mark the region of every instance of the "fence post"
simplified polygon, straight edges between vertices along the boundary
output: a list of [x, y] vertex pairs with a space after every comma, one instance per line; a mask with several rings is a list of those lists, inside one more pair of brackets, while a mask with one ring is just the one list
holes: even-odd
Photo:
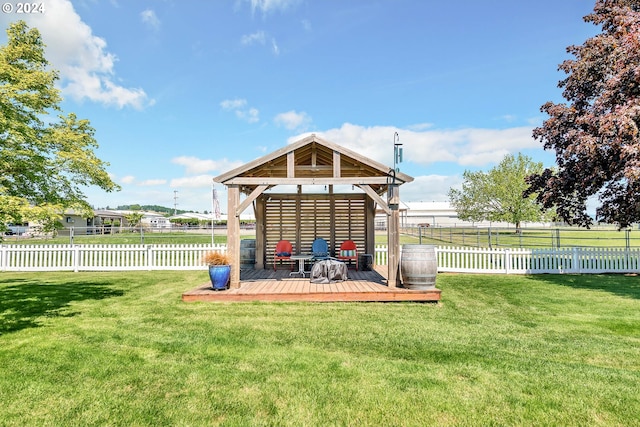
[[79, 271], [80, 257], [80, 247], [75, 245], [73, 247], [72, 245], [73, 253], [73, 264], [74, 272], [78, 272]]
[[509, 249], [507, 247], [504, 251], [504, 261], [505, 265], [504, 266], [505, 270], [505, 274], [510, 274], [511, 266], [511, 253]]
[[1, 271], [6, 271], [7, 267], [8, 257], [7, 255], [8, 249], [6, 246], [3, 245], [0, 247], [1, 253], [0, 261]]
[[630, 229], [626, 229], [625, 232], [625, 238], [626, 250], [629, 251], [630, 249], [630, 234], [631, 230]]
[[149, 271], [153, 270], [154, 263], [153, 252], [153, 245], [148, 245], [147, 247], [147, 251], [146, 255], [147, 259], [146, 261], [147, 267]]
[[572, 273], [580, 273], [581, 271], [580, 259], [579, 254], [579, 248], [573, 246], [572, 251]]

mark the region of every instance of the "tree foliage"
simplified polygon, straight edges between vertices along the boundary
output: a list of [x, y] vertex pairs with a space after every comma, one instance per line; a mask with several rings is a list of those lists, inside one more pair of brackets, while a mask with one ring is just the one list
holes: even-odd
[[7, 45], [0, 47], [0, 228], [7, 222], [39, 221], [50, 222], [66, 208], [70, 207], [86, 212], [91, 211], [82, 190], [88, 186], [97, 186], [107, 191], [117, 190], [118, 186], [113, 182], [106, 171], [107, 164], [96, 157], [94, 151], [98, 146], [94, 136], [94, 131], [88, 120], [80, 119], [73, 113], [63, 115], [60, 107], [61, 97], [59, 90], [54, 86], [58, 78], [57, 72], [50, 69], [44, 54], [44, 44], [37, 29], [29, 29], [23, 20], [10, 25], [7, 31], [8, 38]]
[[534, 130], [534, 137], [543, 143], [545, 149], [555, 150], [557, 167], [555, 171], [548, 169], [529, 178], [530, 187], [526, 194], [537, 192], [539, 201], [546, 207], [555, 206], [560, 217], [568, 223], [589, 226], [592, 222], [586, 207], [589, 198], [597, 196], [599, 204], [596, 210], [596, 219], [601, 222], [614, 223], [623, 228], [640, 219], [640, 0], [597, 0], [593, 13], [585, 17], [585, 21], [602, 27], [601, 33], [587, 40], [580, 46], [571, 46], [566, 50], [576, 58], [567, 60], [558, 67], [568, 75], [558, 86], [564, 89], [563, 96], [568, 102], [559, 104], [548, 102], [540, 110], [550, 115], [542, 126]]
[[522, 221], [539, 221], [544, 219], [543, 211], [533, 195], [523, 197], [523, 193], [527, 186], [525, 179], [529, 175], [543, 171], [542, 163], [532, 161], [530, 157], [518, 153], [517, 157], [512, 155], [506, 155], [500, 163], [488, 172], [479, 172], [464, 171], [462, 190], [450, 189], [449, 198], [460, 219], [471, 221], [504, 221], [515, 225], [519, 231]]
[[131, 213], [124, 215], [124, 216], [128, 223], [130, 227], [136, 227], [140, 225], [141, 225], [141, 221], [144, 216], [144, 213], [140, 212], [131, 212]]

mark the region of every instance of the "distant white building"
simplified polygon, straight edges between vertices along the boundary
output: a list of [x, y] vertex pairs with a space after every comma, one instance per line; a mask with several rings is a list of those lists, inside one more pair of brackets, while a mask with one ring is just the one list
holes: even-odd
[[204, 214], [193, 212], [187, 212], [185, 213], [177, 214], [169, 217], [168, 219], [171, 220], [190, 220], [195, 219], [199, 221], [205, 221], [209, 222], [212, 218], [212, 214]]
[[[212, 214], [204, 214], [193, 212], [187, 212], [175, 215], [168, 218], [169, 220], [180, 219], [196, 219], [202, 221], [211, 221], [212, 217]], [[250, 208], [246, 210], [240, 217], [241, 220], [251, 221], [255, 221], [255, 216]], [[219, 218], [215, 219], [215, 221], [227, 221], [227, 214], [222, 213]]]
[[160, 214], [155, 213], [151, 212], [144, 212], [141, 221], [142, 225], [152, 228], [171, 228], [171, 224], [168, 218]]
[[[418, 226], [433, 227], [513, 227], [513, 225], [506, 222], [498, 222], [486, 221], [474, 222], [461, 220], [458, 216], [456, 211], [448, 201], [434, 201], [430, 202], [401, 202], [400, 207], [400, 223], [401, 227], [414, 227]], [[386, 228], [386, 214], [382, 211], [378, 211], [376, 218], [376, 228], [380, 229]], [[522, 226], [532, 226], [539, 227], [548, 226], [548, 223], [527, 223]]]

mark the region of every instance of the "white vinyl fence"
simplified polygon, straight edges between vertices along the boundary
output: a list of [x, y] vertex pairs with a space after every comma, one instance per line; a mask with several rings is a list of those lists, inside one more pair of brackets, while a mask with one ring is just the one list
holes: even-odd
[[[208, 267], [201, 262], [203, 253], [212, 250], [226, 252], [226, 245], [195, 244], [183, 245], [168, 245], [0, 245], [0, 271], [116, 271], [139, 270], [204, 270]], [[509, 274], [574, 273], [640, 273], [640, 249], [612, 248], [513, 249], [491, 249], [460, 247], [436, 247], [436, 252], [439, 272], [455, 272]], [[376, 265], [387, 265], [387, 245], [376, 245], [374, 261]]]
[[8, 245], [0, 247], [0, 271], [116, 271], [139, 270], [203, 270], [207, 267], [201, 260], [204, 253], [211, 250], [225, 252], [227, 245], [196, 244], [180, 245], [96, 245]]
[[437, 247], [438, 272], [500, 273], [507, 274], [580, 273], [640, 273], [640, 249], [614, 248], [564, 248], [542, 249], [501, 249], [445, 247]]

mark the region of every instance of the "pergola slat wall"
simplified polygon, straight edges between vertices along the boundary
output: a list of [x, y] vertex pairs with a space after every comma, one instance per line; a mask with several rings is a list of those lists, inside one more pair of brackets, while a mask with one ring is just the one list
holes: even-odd
[[317, 238], [324, 238], [329, 245], [330, 253], [334, 257], [339, 251], [339, 247], [344, 240], [354, 240], [360, 253], [366, 253], [367, 221], [366, 198], [364, 194], [335, 195], [319, 194], [264, 194], [264, 203], [258, 206], [264, 206], [265, 229], [265, 266], [272, 266], [276, 244], [281, 240], [289, 240], [293, 245], [295, 253], [310, 253], [313, 241]]
[[[256, 222], [256, 267], [261, 268], [268, 267], [273, 258], [273, 251], [278, 240], [285, 239], [290, 240], [298, 253], [310, 252], [313, 240], [317, 237], [323, 237], [329, 243], [332, 254], [336, 253], [343, 240], [353, 239], [361, 253], [373, 253], [375, 242], [374, 218], [376, 205], [389, 215], [387, 235], [389, 248], [387, 281], [390, 287], [395, 287], [399, 279], [399, 217], [397, 208], [399, 204], [399, 185], [413, 181], [411, 177], [346, 148], [320, 138], [313, 134], [217, 177], [213, 180], [226, 185], [228, 193], [228, 250], [231, 257], [231, 288], [240, 287], [240, 214], [251, 205], [255, 206]], [[269, 190], [280, 185], [297, 186], [297, 194], [270, 194]], [[314, 194], [304, 194], [310, 186], [324, 186], [330, 193]], [[345, 186], [357, 187], [362, 193], [346, 193], [333, 192]], [[241, 193], [247, 196], [243, 201], [240, 197]], [[382, 197], [386, 192], [387, 200]]]

